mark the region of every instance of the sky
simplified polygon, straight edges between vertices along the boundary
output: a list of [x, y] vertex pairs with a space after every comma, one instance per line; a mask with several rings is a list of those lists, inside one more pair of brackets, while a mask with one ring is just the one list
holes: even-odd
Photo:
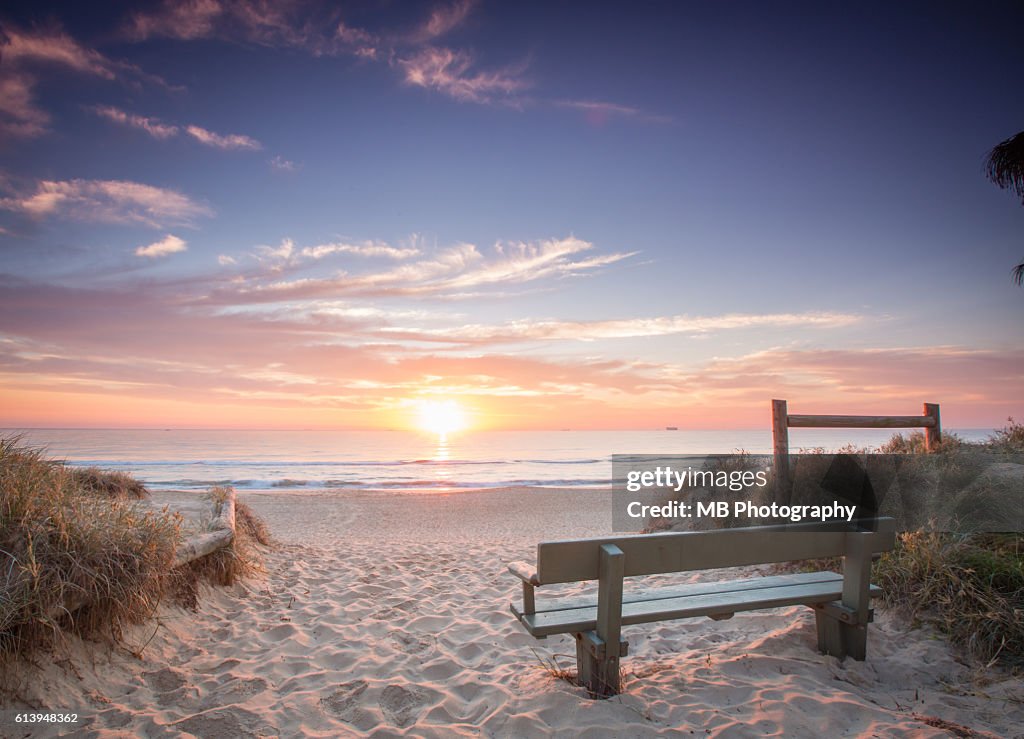
[[473, 429], [769, 428], [771, 398], [787, 398], [791, 413], [918, 414], [923, 402], [940, 402], [946, 428], [995, 428], [1024, 415], [1024, 293], [1009, 273], [1024, 257], [1024, 206], [985, 178], [983, 159], [990, 148], [1024, 128], [1020, 3], [488, 2], [173, 0], [153, 3], [4, 3], [0, 23], [0, 427], [408, 428], [427, 404], [460, 409]]

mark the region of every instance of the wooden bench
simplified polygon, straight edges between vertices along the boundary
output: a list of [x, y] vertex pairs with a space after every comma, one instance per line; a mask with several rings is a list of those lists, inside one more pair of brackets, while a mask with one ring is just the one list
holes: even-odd
[[[518, 561], [507, 568], [522, 580], [523, 608], [511, 604], [511, 610], [531, 635], [539, 638], [568, 632], [575, 636], [579, 681], [594, 695], [611, 695], [619, 692], [619, 659], [627, 655], [628, 643], [621, 638], [621, 626], [701, 616], [719, 620], [730, 618], [736, 612], [802, 604], [815, 608], [819, 651], [832, 655], [863, 660], [866, 655], [866, 626], [874, 617], [868, 601], [881, 590], [869, 582], [872, 555], [895, 547], [895, 525], [891, 517], [853, 523], [851, 530], [830, 530], [819, 523], [692, 532], [675, 532], [538, 543], [536, 569]], [[843, 574], [814, 572], [691, 584], [623, 594], [624, 578], [629, 577], [832, 557], [843, 556]], [[597, 598], [556, 601], [537, 607], [534, 589], [540, 585], [599, 580]]]

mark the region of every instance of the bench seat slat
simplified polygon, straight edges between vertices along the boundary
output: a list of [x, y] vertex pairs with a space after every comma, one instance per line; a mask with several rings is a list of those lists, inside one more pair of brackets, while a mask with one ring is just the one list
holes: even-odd
[[[723, 590], [720, 583], [717, 592], [706, 587], [715, 583], [699, 583], [677, 589], [672, 597], [623, 603], [621, 624], [628, 625], [694, 617], [710, 616], [799, 604], [825, 603], [839, 599], [842, 594], [842, 578], [834, 573], [828, 573], [836, 578], [817, 582], [792, 583], [791, 576], [761, 577], [762, 587], [734, 590]], [[567, 609], [550, 609], [527, 615], [516, 614], [528, 632], [537, 637], [563, 633], [572, 633], [593, 630], [596, 626], [597, 608], [595, 604]], [[882, 592], [877, 586], [871, 586], [871, 595], [876, 596]]]
[[[765, 581], [770, 580], [776, 585], [791, 584], [795, 585], [827, 582], [836, 584], [841, 589], [842, 576], [833, 572], [821, 571], [817, 572], [787, 574], [769, 577], [760, 576], [728, 581], [714, 581], [693, 583], [627, 592], [623, 596], [623, 604], [706, 594], [757, 589], [765, 587]], [[551, 612], [591, 606], [596, 602], [596, 596], [584, 597], [546, 602], [538, 610], [542, 612]]]

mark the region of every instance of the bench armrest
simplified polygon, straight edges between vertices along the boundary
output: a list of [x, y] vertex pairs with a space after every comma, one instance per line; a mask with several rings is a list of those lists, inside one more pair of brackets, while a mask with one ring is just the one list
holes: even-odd
[[508, 563], [507, 568], [509, 572], [518, 577], [525, 583], [535, 586], [540, 584], [536, 571], [527, 563], [519, 561]]

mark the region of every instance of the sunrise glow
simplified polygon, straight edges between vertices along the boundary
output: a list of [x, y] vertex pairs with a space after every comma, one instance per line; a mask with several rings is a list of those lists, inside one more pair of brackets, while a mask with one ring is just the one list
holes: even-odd
[[467, 426], [466, 415], [463, 409], [456, 401], [448, 399], [446, 400], [422, 400], [417, 405], [417, 426], [422, 430], [441, 436], [445, 436], [450, 433], [464, 430]]

